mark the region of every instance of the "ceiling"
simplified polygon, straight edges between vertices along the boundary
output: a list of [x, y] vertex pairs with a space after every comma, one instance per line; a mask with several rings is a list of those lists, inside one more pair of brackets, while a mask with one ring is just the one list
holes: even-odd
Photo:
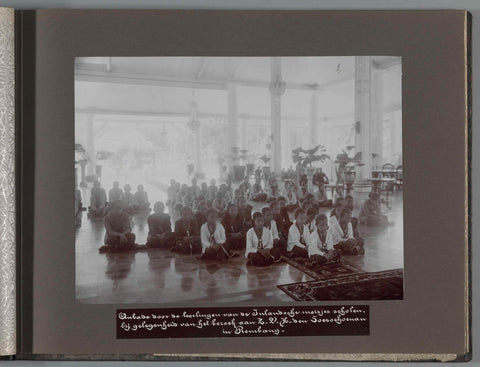
[[[268, 85], [271, 79], [271, 57], [86, 57], [75, 59], [75, 100], [77, 112], [90, 112], [107, 115], [129, 115], [138, 119], [150, 115], [188, 115], [193, 92], [200, 115], [227, 115], [227, 87], [235, 85], [238, 115], [251, 118], [270, 118], [270, 96]], [[308, 119], [311, 113], [312, 92], [317, 89], [317, 114], [320, 118], [353, 122], [355, 109], [354, 82], [354, 57], [347, 56], [329, 57], [281, 57], [282, 78], [288, 86], [282, 98], [282, 115], [285, 119], [300, 120]], [[399, 57], [375, 56], [372, 61], [383, 77], [383, 104], [386, 112], [401, 108], [401, 61]]]

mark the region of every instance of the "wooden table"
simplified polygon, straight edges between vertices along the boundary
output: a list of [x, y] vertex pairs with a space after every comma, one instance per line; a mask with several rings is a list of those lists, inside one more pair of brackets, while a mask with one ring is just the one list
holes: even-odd
[[338, 188], [344, 189], [344, 184], [334, 184], [330, 183], [328, 184], [324, 184], [324, 187], [327, 193], [329, 188], [330, 190], [331, 188], [331, 200], [333, 201], [335, 190]]

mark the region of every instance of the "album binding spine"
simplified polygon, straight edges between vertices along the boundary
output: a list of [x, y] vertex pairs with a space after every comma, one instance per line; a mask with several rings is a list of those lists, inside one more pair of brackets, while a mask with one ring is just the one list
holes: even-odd
[[14, 9], [1, 7], [0, 12], [0, 356], [4, 357], [16, 355], [16, 213], [15, 148], [16, 144], [15, 137], [16, 132], [15, 125], [15, 50]]

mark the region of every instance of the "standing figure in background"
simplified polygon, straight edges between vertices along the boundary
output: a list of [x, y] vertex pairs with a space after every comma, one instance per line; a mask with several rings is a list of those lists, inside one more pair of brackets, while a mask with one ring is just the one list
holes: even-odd
[[91, 191], [90, 203], [89, 212], [89, 217], [96, 218], [100, 218], [105, 216], [107, 212], [108, 208], [107, 203], [107, 196], [105, 190], [101, 186], [98, 180], [94, 182], [93, 187]]
[[296, 192], [296, 188], [294, 184], [294, 183], [287, 181], [285, 184], [285, 191], [286, 206], [288, 211], [294, 211], [297, 207], [298, 209], [298, 204]]
[[313, 175], [312, 183], [318, 187], [319, 192], [321, 192], [324, 197], [326, 197], [325, 190], [325, 184], [329, 184], [329, 180], [325, 173], [323, 172], [322, 168], [319, 168], [317, 172]]

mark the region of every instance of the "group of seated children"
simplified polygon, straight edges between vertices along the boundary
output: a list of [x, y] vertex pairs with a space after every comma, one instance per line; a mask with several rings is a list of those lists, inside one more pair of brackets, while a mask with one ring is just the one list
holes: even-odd
[[[303, 257], [313, 264], [321, 264], [338, 260], [341, 254], [364, 254], [363, 241], [358, 235], [358, 227], [352, 226], [352, 212], [349, 208], [350, 200], [339, 199], [329, 220], [325, 214], [318, 214], [318, 208], [306, 203], [307, 211], [302, 208], [296, 208], [294, 224], [290, 222], [286, 202], [283, 197], [271, 202], [259, 212], [252, 213], [252, 206], [248, 204], [244, 196], [239, 196], [235, 204], [230, 202], [222, 219], [218, 210], [204, 201], [200, 202], [195, 213], [190, 206], [183, 206], [181, 210], [181, 218], [176, 221], [172, 233], [171, 218], [165, 211], [165, 206], [161, 201], [154, 204], [154, 213], [148, 217], [149, 231], [145, 248], [167, 248], [174, 252], [185, 254], [201, 254], [201, 259], [208, 259], [220, 261], [240, 255], [234, 251], [244, 251], [247, 263], [256, 266], [266, 266], [280, 261], [282, 256], [289, 257]], [[129, 217], [124, 210], [125, 203], [117, 199], [111, 204], [112, 209], [105, 218], [106, 233], [104, 245], [100, 251], [120, 251], [136, 248], [135, 237], [132, 233]]]
[[91, 191], [90, 202], [88, 217], [91, 218], [101, 218], [105, 216], [109, 210], [112, 203], [116, 201], [123, 203], [123, 211], [130, 215], [138, 213], [146, 213], [150, 212], [150, 204], [148, 200], [148, 194], [144, 189], [143, 185], [138, 185], [137, 192], [133, 193], [131, 191], [131, 186], [128, 184], [125, 185], [123, 191], [119, 186], [119, 182], [117, 181], [113, 182], [113, 187], [109, 190], [108, 199], [104, 188], [101, 187], [100, 182], [96, 180]]
[[205, 202], [207, 206], [217, 209], [221, 219], [227, 214], [229, 204], [236, 204], [238, 199], [242, 197], [253, 202], [261, 202], [268, 203], [282, 199], [285, 203], [287, 210], [292, 212], [306, 201], [312, 201], [319, 207], [332, 206], [332, 201], [327, 199], [324, 184], [328, 183], [328, 179], [324, 173], [320, 170], [315, 176], [314, 184], [315, 190], [313, 194], [308, 192], [306, 188], [306, 178], [298, 183], [294, 180], [287, 180], [284, 185], [283, 189], [279, 189], [279, 184], [274, 176], [269, 177], [268, 182], [265, 182], [264, 188], [260, 177], [256, 175], [254, 184], [250, 184], [248, 175], [240, 184], [237, 189], [233, 190], [231, 180], [217, 187], [215, 179], [211, 180], [209, 186], [205, 181], [198, 187], [196, 178], [192, 179], [192, 185], [181, 184], [172, 179], [167, 190], [168, 199], [166, 204], [173, 217], [179, 217], [182, 207], [187, 206], [196, 211], [199, 209], [199, 204]]

